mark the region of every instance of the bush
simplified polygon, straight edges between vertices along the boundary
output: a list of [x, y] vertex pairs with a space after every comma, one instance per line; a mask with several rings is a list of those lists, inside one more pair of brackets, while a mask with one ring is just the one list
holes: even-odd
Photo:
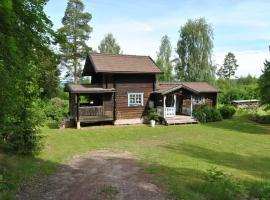
[[226, 174], [222, 171], [215, 168], [208, 169], [205, 178], [206, 183], [202, 186], [203, 191], [206, 195], [208, 200], [214, 200], [218, 199], [221, 200], [225, 200], [229, 199], [232, 200], [245, 199], [247, 196], [247, 188], [242, 184], [233, 180], [230, 176]]
[[24, 154], [32, 154], [36, 153], [40, 151], [42, 147], [42, 143], [41, 139], [42, 137], [40, 133], [39, 126], [42, 124], [44, 115], [41, 107], [41, 103], [38, 101], [36, 101], [24, 106], [20, 112], [18, 111], [14, 116], [10, 116], [5, 118], [2, 124], [0, 122], [0, 127], [1, 131], [0, 136], [0, 144], [5, 146], [6, 149], [17, 153]]
[[249, 186], [249, 192], [250, 196], [257, 198], [261, 200], [269, 200], [270, 198], [270, 182], [268, 181], [264, 181], [262, 182], [252, 182]]
[[265, 124], [270, 124], [270, 115], [260, 115], [256, 113], [257, 114], [254, 114], [250, 115], [250, 120], [254, 121], [258, 123]]
[[218, 109], [214, 108], [205, 108], [201, 109], [198, 109], [194, 110], [193, 115], [199, 122], [203, 123], [208, 122], [221, 121], [222, 119], [222, 117]]
[[68, 116], [68, 101], [66, 100], [61, 99], [57, 97], [53, 98], [48, 102], [47, 108], [46, 106], [45, 110], [47, 118], [56, 122], [59, 123], [63, 120]]
[[159, 116], [155, 108], [150, 108], [148, 112], [148, 118], [149, 120], [153, 120], [158, 121], [159, 120]]
[[193, 117], [198, 120], [198, 121], [202, 123], [206, 123], [206, 115], [201, 109], [197, 109], [193, 111]]
[[224, 119], [226, 119], [233, 118], [231, 117], [235, 114], [236, 110], [233, 106], [229, 106], [225, 105], [219, 108], [220, 113]]

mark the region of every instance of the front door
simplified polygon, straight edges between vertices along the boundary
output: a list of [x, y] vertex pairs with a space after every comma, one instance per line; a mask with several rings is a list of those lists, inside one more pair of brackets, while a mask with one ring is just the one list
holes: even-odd
[[177, 115], [181, 115], [182, 113], [182, 107], [183, 99], [182, 95], [177, 95], [176, 100], [176, 113]]

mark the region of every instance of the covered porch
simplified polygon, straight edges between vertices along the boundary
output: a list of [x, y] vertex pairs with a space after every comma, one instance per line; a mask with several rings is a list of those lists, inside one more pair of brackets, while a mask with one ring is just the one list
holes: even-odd
[[207, 106], [208, 107], [212, 107], [216, 106], [216, 102], [217, 92], [206, 91], [202, 90], [196, 90], [181, 83], [164, 83], [158, 85], [160, 86], [157, 90], [153, 92], [153, 101], [155, 102], [155, 106], [158, 112], [163, 118], [167, 124], [172, 123], [194, 123], [198, 122], [192, 117], [193, 110], [198, 108]]
[[77, 128], [80, 128], [81, 122], [90, 123], [110, 121], [114, 121], [114, 97], [115, 89], [106, 89], [98, 87], [95, 85], [88, 85], [70, 84], [67, 89], [69, 92], [69, 111], [70, 119], [76, 123]]

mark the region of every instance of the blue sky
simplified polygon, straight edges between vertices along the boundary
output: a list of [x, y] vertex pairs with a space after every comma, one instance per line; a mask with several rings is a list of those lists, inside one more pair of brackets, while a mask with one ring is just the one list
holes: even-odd
[[[239, 66], [237, 76], [245, 75], [249, 74], [259, 76], [265, 59], [270, 59], [270, 53], [267, 48], [270, 44], [270, 0], [183, 0], [119, 0], [115, 1], [109, 0], [83, 0], [86, 11], [91, 13], [93, 17], [90, 24], [94, 29], [88, 44], [96, 50], [98, 45], [105, 34], [111, 32], [116, 38], [121, 47], [126, 54], [149, 55], [155, 59], [160, 43], [161, 37], [166, 34], [170, 37], [174, 51], [179, 37], [180, 27], [184, 25], [187, 20], [201, 17], [205, 17], [208, 23], [211, 24], [214, 30], [214, 44], [213, 59], [216, 64], [222, 64], [225, 55], [228, 51], [235, 53]], [[67, 0], [50, 0], [45, 9], [47, 14], [53, 22], [55, 30], [61, 26], [61, 21], [67, 4]]]

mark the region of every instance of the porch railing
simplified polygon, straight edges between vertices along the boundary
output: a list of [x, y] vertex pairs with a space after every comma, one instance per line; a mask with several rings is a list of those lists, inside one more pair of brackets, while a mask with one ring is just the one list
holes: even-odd
[[79, 115], [82, 116], [104, 116], [104, 107], [102, 106], [91, 106], [87, 107], [80, 107], [79, 110]]
[[165, 107], [165, 117], [174, 117], [175, 115], [175, 108], [173, 107]]

